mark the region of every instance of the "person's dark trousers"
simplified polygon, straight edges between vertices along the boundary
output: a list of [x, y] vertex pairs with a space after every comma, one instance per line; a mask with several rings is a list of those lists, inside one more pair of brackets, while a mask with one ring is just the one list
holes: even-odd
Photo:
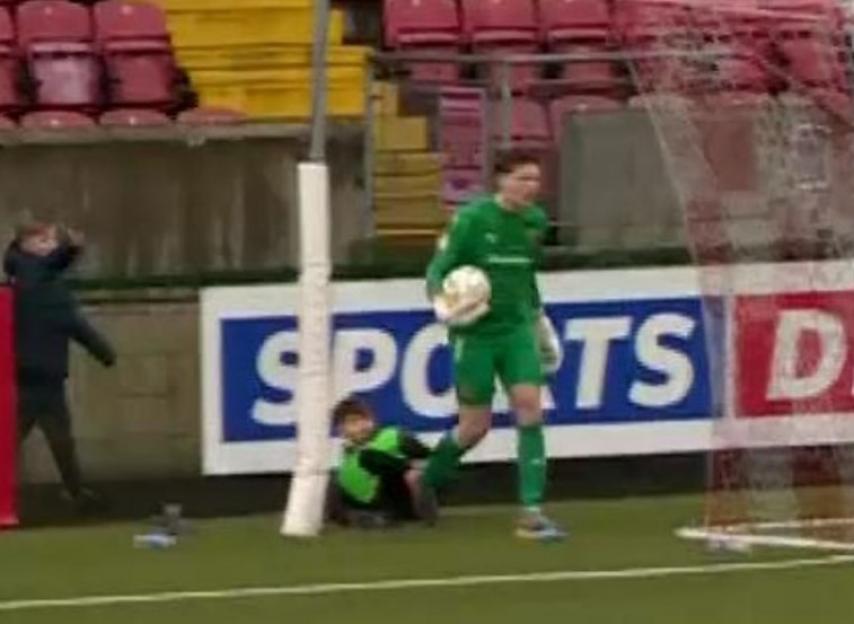
[[44, 379], [19, 377], [18, 388], [19, 439], [22, 443], [34, 426], [38, 426], [44, 433], [61, 476], [65, 489], [73, 499], [77, 499], [82, 493], [81, 473], [72, 432], [71, 419], [66, 397], [64, 378]]

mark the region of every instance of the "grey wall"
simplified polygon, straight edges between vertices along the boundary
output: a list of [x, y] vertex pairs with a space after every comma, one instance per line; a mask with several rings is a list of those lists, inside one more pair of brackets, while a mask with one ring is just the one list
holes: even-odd
[[[0, 144], [0, 240], [7, 240], [17, 222], [30, 217], [63, 221], [86, 232], [90, 249], [79, 269], [86, 277], [133, 277], [169, 274], [190, 274], [207, 271], [272, 269], [295, 265], [298, 255], [297, 164], [306, 152], [306, 133], [303, 127], [266, 125], [217, 129], [206, 134], [176, 130], [132, 134], [123, 138], [105, 132], [57, 137], [30, 135], [25, 139]], [[332, 184], [333, 248], [336, 260], [343, 260], [350, 241], [365, 235], [370, 221], [364, 217], [365, 202], [362, 190], [362, 133], [356, 128], [333, 128], [328, 150]]]

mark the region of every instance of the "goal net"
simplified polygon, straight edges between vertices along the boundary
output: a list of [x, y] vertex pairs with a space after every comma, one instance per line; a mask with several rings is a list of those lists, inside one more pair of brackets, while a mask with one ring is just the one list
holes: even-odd
[[681, 530], [683, 537], [704, 539], [715, 545], [742, 547], [759, 544], [846, 550], [854, 548], [854, 412], [850, 330], [854, 329], [854, 187], [851, 80], [854, 74], [846, 11], [832, 0], [790, 0], [642, 1], [622, 2], [617, 16], [626, 48], [631, 52], [630, 71], [639, 94], [631, 103], [649, 112], [682, 210], [686, 242], [698, 268], [714, 396], [713, 438], [707, 466], [707, 497], [703, 526]]

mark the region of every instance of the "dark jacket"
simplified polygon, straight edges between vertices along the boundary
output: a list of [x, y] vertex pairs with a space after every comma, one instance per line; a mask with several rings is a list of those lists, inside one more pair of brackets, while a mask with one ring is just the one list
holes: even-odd
[[7, 248], [4, 260], [4, 267], [14, 289], [15, 299], [15, 322], [16, 360], [19, 379], [62, 380], [68, 376], [69, 340], [75, 340], [104, 365], [109, 366], [115, 362], [115, 352], [107, 340], [86, 319], [62, 274], [79, 255], [80, 249], [64, 239], [56, 251], [46, 256], [37, 256], [23, 251], [16, 241]]

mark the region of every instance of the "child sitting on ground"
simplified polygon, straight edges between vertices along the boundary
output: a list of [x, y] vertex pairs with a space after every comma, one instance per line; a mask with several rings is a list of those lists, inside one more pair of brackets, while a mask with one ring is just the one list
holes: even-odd
[[430, 456], [430, 450], [410, 433], [393, 426], [381, 427], [368, 403], [356, 398], [349, 398], [340, 402], [333, 411], [333, 423], [337, 434], [344, 440], [344, 453], [341, 464], [334, 477], [330, 507], [331, 519], [345, 525], [367, 528], [383, 528], [400, 522], [419, 520], [432, 525], [437, 518], [437, 503], [431, 492], [419, 488], [423, 460]]

